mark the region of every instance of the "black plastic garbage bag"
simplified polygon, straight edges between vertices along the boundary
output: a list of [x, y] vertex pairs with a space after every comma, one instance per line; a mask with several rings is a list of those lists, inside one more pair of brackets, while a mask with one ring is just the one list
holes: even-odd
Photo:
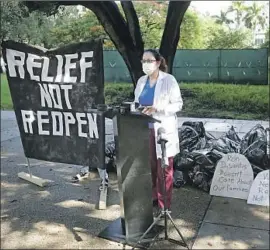
[[197, 151], [190, 152], [190, 156], [194, 159], [196, 165], [205, 166], [203, 167], [207, 166], [211, 166], [215, 164], [214, 163], [208, 156], [209, 151], [207, 150], [195, 150]]
[[199, 137], [205, 137], [205, 129], [203, 123], [204, 122], [195, 122], [187, 121], [183, 123], [182, 126], [186, 126], [191, 127], [196, 131]]
[[108, 158], [113, 158], [115, 155], [115, 145], [114, 141], [113, 141], [106, 143], [105, 148], [105, 156], [110, 157]]
[[106, 143], [105, 148], [105, 160], [106, 168], [107, 172], [116, 172], [115, 157], [116, 157], [115, 152], [115, 142], [113, 141]]
[[253, 171], [254, 175], [254, 179], [255, 178], [257, 174], [264, 170], [265, 169], [263, 169], [260, 167], [253, 164], [251, 164]]
[[175, 172], [174, 177], [174, 187], [180, 187], [190, 183], [194, 186], [207, 192], [209, 191], [217, 163], [225, 154], [232, 153], [239, 153], [245, 155], [251, 164], [254, 172], [254, 178], [259, 172], [270, 168], [269, 148], [267, 152], [267, 129], [265, 129], [259, 124], [250, 130], [241, 141], [233, 126], [230, 129], [225, 135], [219, 138], [216, 138], [209, 133], [205, 131], [202, 122], [185, 122], [179, 130], [179, 135], [180, 153], [174, 157], [174, 168]]
[[226, 137], [222, 137], [217, 140], [218, 141], [213, 142], [212, 150], [213, 149], [214, 149], [218, 151], [226, 154], [229, 153], [233, 153], [237, 152], [237, 145], [239, 145], [235, 143], [231, 140]]
[[175, 170], [173, 174], [173, 183], [174, 187], [179, 188], [185, 185], [188, 180], [188, 173], [184, 174], [184, 172], [177, 170]]
[[180, 151], [186, 150], [191, 151], [196, 148], [196, 144], [198, 143], [199, 138], [197, 133], [193, 128], [185, 126], [182, 126], [179, 130], [178, 135], [179, 133], [179, 141]]
[[207, 192], [209, 192], [211, 184], [211, 181], [213, 176], [209, 174], [205, 171], [202, 169], [204, 168], [198, 165], [194, 167], [192, 171], [189, 171], [189, 177], [192, 181], [194, 186]]
[[[116, 172], [116, 168], [115, 161], [116, 157], [115, 152], [115, 142], [113, 141], [111, 141], [105, 144], [105, 167], [107, 172]], [[96, 168], [93, 168], [89, 167], [89, 170], [92, 171], [96, 171]]]
[[235, 130], [233, 126], [231, 126], [230, 130], [223, 136], [217, 139], [215, 139], [212, 135], [212, 138], [210, 137], [211, 135], [206, 133], [207, 144], [207, 148], [210, 148], [226, 154], [229, 153], [235, 153], [239, 152], [240, 148], [240, 143], [241, 141]]
[[233, 126], [231, 126], [230, 130], [226, 133], [226, 137], [231, 140], [239, 144], [240, 144], [241, 140], [240, 138], [237, 134]]
[[202, 122], [184, 122], [183, 124], [178, 131], [179, 139], [180, 150], [186, 150], [191, 151], [200, 149], [205, 147], [206, 143], [205, 137], [205, 132], [204, 127]]
[[207, 153], [208, 158], [214, 163], [217, 163], [225, 154], [217, 150], [213, 149]]
[[250, 163], [255, 165], [262, 169], [269, 169], [269, 160], [267, 154], [267, 138], [266, 131], [263, 127], [262, 125], [258, 124], [250, 130], [243, 138], [241, 141], [240, 146], [240, 153], [246, 156]]
[[233, 126], [231, 126], [231, 127], [227, 133], [226, 134], [225, 136], [226, 140], [225, 138], [226, 143], [230, 146], [233, 151], [233, 152], [238, 153], [240, 150], [240, 144], [241, 140], [239, 136], [237, 134]]
[[209, 150], [206, 149], [202, 150], [194, 151], [190, 153], [194, 160], [196, 166], [200, 166], [201, 171], [205, 172], [210, 176], [214, 174], [215, 168], [217, 161], [216, 159], [212, 160], [211, 157], [212, 151], [207, 151]]
[[175, 170], [182, 171], [189, 170], [193, 167], [195, 163], [189, 151], [183, 150], [174, 157], [174, 161], [173, 165]]

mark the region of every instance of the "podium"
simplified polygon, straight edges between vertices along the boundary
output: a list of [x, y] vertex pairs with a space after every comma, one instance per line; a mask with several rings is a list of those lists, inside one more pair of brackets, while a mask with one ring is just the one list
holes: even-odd
[[[148, 123], [156, 121], [149, 116], [134, 112], [122, 115], [118, 114], [113, 118], [116, 158], [117, 174], [119, 189], [121, 213], [120, 218], [115, 221], [99, 234], [99, 237], [126, 244], [134, 244], [143, 234], [153, 222], [152, 184], [149, 148], [149, 132]], [[158, 226], [149, 233], [148, 238], [153, 238], [162, 228]]]

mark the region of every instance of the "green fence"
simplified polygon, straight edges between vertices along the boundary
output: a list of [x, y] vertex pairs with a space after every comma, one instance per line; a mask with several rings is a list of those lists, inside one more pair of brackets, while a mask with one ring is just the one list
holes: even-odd
[[[247, 84], [268, 84], [268, 49], [246, 49], [240, 50], [232, 49], [230, 50], [177, 50], [174, 61], [173, 74], [176, 78], [178, 82], [217, 82]], [[104, 50], [104, 60], [105, 82], [131, 82], [129, 72], [123, 60], [118, 51], [112, 50]]]

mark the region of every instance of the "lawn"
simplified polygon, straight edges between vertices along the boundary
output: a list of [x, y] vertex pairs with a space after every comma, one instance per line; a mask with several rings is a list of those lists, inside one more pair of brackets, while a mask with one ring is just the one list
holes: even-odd
[[[209, 83], [181, 83], [180, 86], [184, 103], [183, 109], [181, 113], [182, 116], [203, 118], [204, 117], [211, 118], [234, 119], [269, 120], [269, 86], [265, 85], [239, 85], [231, 84]], [[107, 104], [112, 105], [118, 105], [123, 101], [132, 100], [133, 89], [132, 84], [122, 83], [105, 83], [105, 99]], [[1, 110], [12, 110], [13, 107], [8, 84], [6, 77], [3, 73], [1, 76]]]
[[5, 74], [1, 74], [1, 110], [5, 110], [6, 109], [8, 110], [13, 109], [12, 101], [8, 84], [7, 79]]
[[183, 93], [184, 105], [183, 114], [192, 117], [202, 117], [232, 119], [268, 120], [269, 108], [269, 86], [265, 85], [244, 85], [226, 84], [212, 83], [208, 84], [202, 83], [200, 84], [185, 84], [179, 85]]

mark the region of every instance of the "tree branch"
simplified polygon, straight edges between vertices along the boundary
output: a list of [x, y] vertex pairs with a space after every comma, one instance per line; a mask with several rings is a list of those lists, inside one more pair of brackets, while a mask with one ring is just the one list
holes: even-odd
[[110, 37], [113, 43], [115, 44], [116, 48], [121, 47], [121, 43], [125, 43], [130, 45], [130, 49], [134, 49], [134, 46], [132, 38], [128, 30], [128, 26], [120, 12], [118, 7], [116, 3], [113, 1], [109, 1], [105, 2], [101, 1], [87, 1], [80, 3], [87, 8], [92, 10], [94, 12], [100, 23], [103, 27], [104, 29]]
[[[141, 66], [140, 58], [143, 51], [134, 44], [132, 37], [127, 24], [124, 18], [120, 12], [117, 4], [113, 1], [61, 1], [39, 2], [28, 2], [28, 0], [25, 4], [30, 10], [50, 11], [50, 8], [55, 11], [61, 5], [81, 5], [93, 11], [102, 26], [119, 52], [122, 56], [128, 68], [131, 75], [132, 80], [135, 85], [140, 76], [143, 74]], [[50, 6], [46, 5], [46, 4], [50, 3]], [[133, 24], [136, 25], [136, 22]]]
[[170, 1], [168, 8], [166, 21], [161, 43], [160, 48], [160, 52], [164, 57], [167, 62], [169, 71], [171, 74], [172, 70], [173, 62], [177, 46], [179, 41], [180, 35], [180, 25], [183, 19], [185, 13], [189, 6], [191, 1]]
[[124, 11], [131, 36], [133, 40], [134, 44], [137, 48], [143, 52], [144, 47], [144, 43], [142, 39], [138, 17], [135, 10], [133, 3], [130, 1], [121, 1], [121, 5]]
[[111, 39], [117, 49], [122, 56], [128, 68], [131, 75], [132, 80], [135, 85], [140, 76], [143, 74], [140, 59], [141, 55], [143, 51], [137, 48], [134, 43], [130, 33], [126, 22], [121, 14], [117, 5], [114, 1], [102, 2], [92, 1], [82, 2], [83, 6], [90, 9], [94, 12], [102, 26]]
[[69, 5], [81, 5], [93, 11], [101, 24], [112, 40], [116, 47], [118, 47], [120, 42], [124, 42], [129, 43], [132, 48], [133, 43], [131, 35], [128, 31], [128, 27], [122, 15], [121, 14], [117, 5], [114, 1], [105, 1], [107, 2], [101, 1], [51, 1], [47, 2], [43, 1], [37, 2], [39, 1], [24, 1], [25, 5], [29, 8], [30, 11], [38, 10], [46, 12], [48, 14], [52, 14], [56, 12], [60, 5], [68, 6]]

